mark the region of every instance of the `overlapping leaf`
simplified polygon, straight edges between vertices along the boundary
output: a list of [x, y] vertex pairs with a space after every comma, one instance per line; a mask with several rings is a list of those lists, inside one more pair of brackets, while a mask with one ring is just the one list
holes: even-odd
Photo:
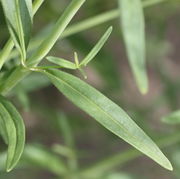
[[106, 128], [142, 152], [167, 169], [172, 170], [172, 166], [168, 160], [153, 141], [149, 138], [125, 112], [118, 106], [109, 99], [92, 87], [79, 79], [67, 73], [61, 71], [55, 70], [47, 70], [43, 71], [50, 79], [53, 84], [71, 101], [76, 105], [87, 113], [94, 118]]
[[22, 53], [25, 53], [27, 47], [30, 39], [32, 23], [32, 18], [33, 14], [32, 9], [32, 0], [1, 0], [1, 1], [6, 19], [7, 20], [7, 24], [11, 35], [16, 46]]
[[138, 87], [143, 94], [147, 92], [148, 88], [148, 81], [146, 72], [145, 61], [145, 33], [143, 8], [141, 0], [118, 0], [119, 2], [120, 17], [121, 21], [121, 26], [124, 40], [126, 48], [128, 58], [135, 78]]
[[73, 63], [67, 60], [60, 58], [50, 56], [48, 57], [47, 58], [48, 61], [57, 65], [58, 65], [63, 68], [74, 69], [79, 69], [82, 67], [80, 66], [85, 66], [96, 56], [103, 46], [109, 37], [112, 31], [112, 27], [109, 27], [102, 37], [100, 39], [92, 49], [86, 56], [82, 61], [79, 65], [79, 63], [78, 56], [76, 52], [74, 54], [75, 63]]
[[7, 157], [6, 166], [6, 170], [9, 171], [13, 169], [19, 160], [23, 151], [24, 147], [25, 139], [25, 130], [23, 121], [21, 117], [15, 108], [8, 100], [1, 96], [0, 97], [0, 123], [3, 124], [1, 128], [3, 135], [3, 137], [8, 145]]
[[46, 37], [44, 41], [41, 43], [39, 47], [29, 59], [28, 61], [28, 65], [33, 66], [38, 64], [49, 52], [52, 48], [56, 42], [60, 37], [69, 23], [72, 19], [79, 9], [83, 4], [86, 0], [72, 0], [71, 2], [64, 12], [60, 17], [54, 26]]

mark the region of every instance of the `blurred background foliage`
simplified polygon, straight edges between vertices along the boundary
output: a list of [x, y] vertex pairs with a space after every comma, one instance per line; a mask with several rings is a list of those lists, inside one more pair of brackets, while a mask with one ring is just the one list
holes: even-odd
[[[164, 2], [145, 8], [146, 32], [147, 61], [148, 74], [150, 82], [150, 89], [148, 94], [144, 96], [140, 94], [135, 84], [127, 59], [122, 39], [121, 29], [118, 18], [112, 20], [79, 33], [74, 34], [63, 39], [58, 42], [51, 52], [51, 55], [63, 57], [67, 59], [73, 59], [74, 49], [79, 55], [80, 59], [90, 50], [97, 40], [108, 26], [113, 25], [114, 29], [112, 34], [108, 42], [88, 68], [87, 67], [86, 72], [88, 77], [87, 81], [105, 94], [127, 111], [128, 113], [144, 131], [156, 141], [173, 163], [174, 171], [170, 172], [165, 170], [149, 159], [141, 154], [117, 137], [105, 129], [69, 102], [52, 86], [46, 78], [36, 73], [29, 76], [20, 83], [16, 87], [9, 95], [21, 112], [25, 121], [27, 132], [27, 145], [22, 159], [17, 168], [8, 174], [3, 172], [5, 155], [3, 152], [6, 147], [1, 139], [0, 144], [1, 148], [0, 163], [0, 178], [7, 179], [26, 178], [24, 179], [55, 178], [64, 178], [67, 173], [70, 175], [65, 178], [72, 178], [123, 179], [180, 179], [180, 136], [179, 125], [175, 123], [170, 124], [163, 122], [162, 118], [180, 108], [180, 72], [179, 68], [180, 64], [180, 55], [179, 51], [180, 47], [180, 0], [166, 0]], [[70, 0], [46, 0], [35, 17], [34, 22], [33, 36], [37, 40], [32, 40], [32, 44], [30, 48], [36, 46], [45, 34], [44, 29], [49, 30], [47, 27], [55, 21], [70, 1]], [[89, 0], [84, 5], [74, 19], [72, 24], [80, 21], [117, 8], [117, 0]], [[9, 36], [5, 24], [1, 8], [0, 10], [0, 47], [2, 48]], [[3, 71], [10, 68], [17, 62], [18, 57], [14, 51], [11, 56], [12, 60], [3, 67]], [[76, 75], [83, 78], [78, 72]]]

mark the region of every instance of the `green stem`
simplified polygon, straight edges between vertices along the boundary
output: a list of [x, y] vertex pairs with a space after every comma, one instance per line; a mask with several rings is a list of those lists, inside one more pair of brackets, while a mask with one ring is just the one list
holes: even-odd
[[30, 66], [34, 66], [38, 65], [43, 58], [47, 55], [57, 41], [58, 39], [64, 31], [67, 26], [79, 9], [85, 1], [86, 0], [73, 0], [65, 11], [54, 26], [50, 33], [48, 34], [46, 38], [41, 44], [39, 47], [29, 59], [28, 58], [27, 65]]

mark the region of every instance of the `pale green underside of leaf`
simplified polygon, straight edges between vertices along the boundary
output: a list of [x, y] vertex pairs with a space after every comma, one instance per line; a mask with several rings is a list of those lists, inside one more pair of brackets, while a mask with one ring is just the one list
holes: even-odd
[[121, 23], [121, 27], [125, 44], [128, 58], [136, 81], [137, 85], [142, 93], [145, 94], [148, 90], [148, 79], [145, 64], [145, 30], [144, 19], [143, 8], [141, 0], [118, 0], [119, 2], [119, 6]]
[[[16, 47], [21, 48], [19, 49], [23, 51], [27, 48], [30, 38], [31, 34], [32, 22], [32, 18], [33, 14], [32, 9], [32, 0], [0, 0], [2, 4], [4, 12], [7, 22], [8, 27], [11, 35], [16, 46]], [[25, 48], [25, 49], [21, 49], [23, 48]], [[23, 46], [24, 43], [24, 47]]]
[[53, 63], [60, 66], [61, 67], [69, 69], [76, 69], [77, 68], [75, 64], [71, 62], [64, 59], [50, 56], [46, 58], [49, 62]]
[[145, 154], [151, 158], [162, 166], [167, 169], [172, 170], [172, 166], [168, 160], [153, 141], [151, 140], [123, 110], [109, 99], [92, 87], [76, 77], [61, 71], [55, 70], [47, 70], [43, 71], [50, 79], [53, 84], [71, 101], [80, 108], [94, 118], [106, 128]]
[[162, 121], [168, 124], [180, 124], [180, 110], [173, 112], [162, 118]]
[[2, 125], [3, 123], [3, 128], [1, 128], [3, 132], [3, 138], [4, 138], [6, 143], [8, 143], [8, 148], [6, 166], [6, 170], [9, 171], [13, 169], [19, 160], [24, 148], [25, 138], [25, 129], [23, 121], [21, 117], [13, 105], [3, 97], [1, 95], [0, 98], [0, 118]]

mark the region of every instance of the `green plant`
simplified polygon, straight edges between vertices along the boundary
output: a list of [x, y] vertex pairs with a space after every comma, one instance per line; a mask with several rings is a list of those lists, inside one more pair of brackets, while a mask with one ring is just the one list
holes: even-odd
[[[60, 69], [79, 70], [85, 78], [87, 77], [83, 69], [87, 66], [90, 61], [94, 58], [101, 49], [109, 37], [112, 31], [112, 27], [110, 27], [86, 56], [80, 61], [77, 52], [74, 53], [74, 63], [58, 57], [47, 56], [50, 51], [58, 39], [80, 31], [85, 30], [91, 27], [117, 17], [121, 17], [122, 30], [126, 48], [132, 70], [139, 88], [142, 93], [147, 93], [148, 86], [145, 63], [145, 39], [144, 24], [143, 5], [148, 6], [161, 1], [146, 1], [134, 0], [132, 4], [132, 0], [119, 0], [119, 9], [104, 14], [77, 24], [67, 28], [68, 25], [81, 6], [85, 3], [85, 0], [73, 0], [57, 21], [47, 33], [45, 38], [40, 44], [36, 43], [39, 39], [33, 42], [29, 49], [28, 47], [31, 37], [31, 32], [33, 21], [33, 17], [43, 2], [43, 0], [35, 0], [32, 5], [32, 0], [1, 0], [1, 2], [11, 38], [6, 43], [0, 54], [0, 69], [4, 64], [8, 62], [9, 56], [14, 52], [14, 56], [18, 56], [18, 65], [14, 66], [10, 69], [2, 71], [0, 89], [1, 95], [7, 95], [23, 78], [31, 73], [39, 73], [46, 76], [57, 89], [61, 92], [71, 101], [77, 106], [95, 119], [106, 128], [113, 133], [124, 140], [168, 170], [172, 170], [171, 164], [158, 147], [128, 115], [122, 109], [109, 99], [85, 82], [74, 76]], [[0, 131], [4, 141], [8, 144], [8, 148], [6, 166], [6, 170], [9, 171], [13, 169], [17, 163], [23, 151], [25, 140], [25, 131], [22, 119], [14, 107], [5, 97], [0, 96]], [[69, 152], [67, 155], [76, 163], [75, 159], [69, 149], [57, 146], [53, 149], [62, 153], [63, 148], [65, 153]], [[64, 171], [59, 173], [64, 175], [68, 172], [65, 166], [54, 159], [56, 164]], [[56, 65], [43, 65], [39, 66], [40, 62], [44, 61], [44, 58]], [[94, 169], [89, 169], [90, 171], [82, 171], [82, 176], [91, 175], [86, 173], [97, 173], [90, 170]], [[133, 150], [132, 153], [132, 158], [140, 154]], [[137, 19], [130, 18], [135, 15]], [[59, 174], [57, 168], [54, 172]], [[31, 151], [36, 149], [29, 147]], [[116, 163], [115, 160], [112, 159], [112, 163]], [[15, 50], [12, 49], [15, 45]], [[100, 169], [103, 171], [106, 169]]]

